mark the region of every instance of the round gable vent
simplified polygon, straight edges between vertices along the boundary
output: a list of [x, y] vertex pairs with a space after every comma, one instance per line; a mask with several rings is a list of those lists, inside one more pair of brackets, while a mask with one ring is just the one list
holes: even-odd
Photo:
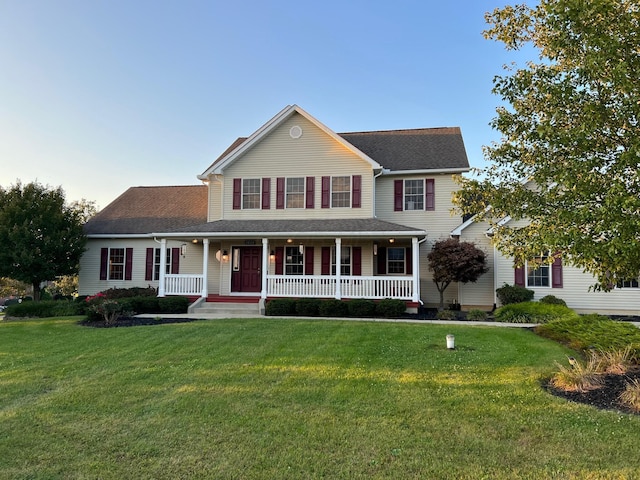
[[300, 138], [302, 135], [302, 129], [299, 125], [295, 125], [290, 128], [290, 129], [289, 133], [291, 137], [291, 138], [296, 139]]

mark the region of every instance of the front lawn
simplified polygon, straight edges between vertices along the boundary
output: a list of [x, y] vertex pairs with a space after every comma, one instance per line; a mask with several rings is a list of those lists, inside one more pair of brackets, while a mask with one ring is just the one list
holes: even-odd
[[[570, 403], [546, 393], [539, 385], [572, 351], [523, 329], [422, 324], [256, 319], [219, 320], [132, 328], [96, 329], [76, 325], [77, 318], [0, 322], [0, 478], [60, 479], [183, 478], [291, 479], [326, 478], [443, 478], [468, 479], [491, 478], [638, 478], [640, 463], [637, 448], [640, 417]], [[445, 335], [454, 333], [457, 350], [446, 350]]]

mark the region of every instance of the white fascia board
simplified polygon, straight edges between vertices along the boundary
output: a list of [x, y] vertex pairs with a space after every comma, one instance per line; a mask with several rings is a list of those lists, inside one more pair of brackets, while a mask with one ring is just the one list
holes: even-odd
[[463, 173], [469, 172], [472, 169], [465, 167], [463, 168], [455, 168], [433, 169], [409, 170], [391, 170], [383, 169], [383, 175], [403, 175], [422, 174], [420, 175], [429, 174], [437, 174], [448, 173], [452, 174]]
[[153, 238], [153, 234], [88, 234], [87, 237], [89, 239], [125, 239], [146, 238]]
[[404, 237], [425, 236], [427, 233], [421, 229], [416, 231], [400, 231], [366, 232], [297, 232], [293, 231], [287, 232], [212, 232], [155, 233], [151, 236], [161, 238], [172, 238], [177, 237], [182, 238], [186, 237], [195, 238], [249, 238], [262, 237], [277, 238], [304, 237], [308, 238], [345, 237], [354, 237], [352, 236], [373, 238], [386, 237]]
[[[510, 216], [506, 216], [497, 223], [497, 226], [501, 227], [502, 226], [509, 222], [512, 218]], [[494, 233], [494, 227], [490, 227], [485, 233], [488, 235], [493, 235]]]

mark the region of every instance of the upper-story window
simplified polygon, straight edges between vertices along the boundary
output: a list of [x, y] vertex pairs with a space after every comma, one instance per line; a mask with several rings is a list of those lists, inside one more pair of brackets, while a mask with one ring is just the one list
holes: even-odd
[[294, 178], [286, 178], [286, 208], [305, 208], [305, 177], [296, 177]]
[[624, 281], [618, 282], [617, 287], [620, 288], [640, 288], [640, 285], [638, 279], [631, 279]]
[[404, 180], [404, 210], [424, 210], [424, 179], [414, 180]]
[[261, 206], [260, 200], [261, 198], [261, 179], [243, 179], [242, 184], [242, 209], [259, 209]]
[[347, 208], [351, 207], [351, 177], [348, 176], [331, 177], [331, 206], [335, 208], [347, 207]]
[[394, 211], [417, 211], [424, 210], [431, 211], [435, 210], [435, 180], [431, 178], [425, 179], [407, 179], [394, 181]]

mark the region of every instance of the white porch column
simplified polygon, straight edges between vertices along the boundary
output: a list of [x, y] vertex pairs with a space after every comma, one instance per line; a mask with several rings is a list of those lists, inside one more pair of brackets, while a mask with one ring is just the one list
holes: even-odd
[[412, 261], [413, 283], [413, 293], [412, 302], [419, 302], [420, 296], [420, 277], [419, 264], [420, 266], [419, 257], [419, 245], [417, 237], [412, 237]]
[[267, 276], [268, 272], [269, 252], [269, 246], [267, 238], [262, 238], [262, 256], [261, 279], [261, 286], [262, 284], [261, 293], [261, 298], [266, 300], [267, 294]]
[[203, 273], [203, 283], [202, 288], [201, 297], [206, 299], [208, 295], [208, 267], [209, 245], [209, 239], [205, 238], [203, 241], [203, 265], [202, 269]]
[[336, 238], [335, 241], [336, 246], [335, 249], [336, 278], [335, 299], [341, 300], [341, 238]]
[[160, 242], [160, 261], [159, 276], [158, 297], [165, 297], [165, 286], [166, 264], [167, 257], [166, 252], [166, 240], [164, 237]]

